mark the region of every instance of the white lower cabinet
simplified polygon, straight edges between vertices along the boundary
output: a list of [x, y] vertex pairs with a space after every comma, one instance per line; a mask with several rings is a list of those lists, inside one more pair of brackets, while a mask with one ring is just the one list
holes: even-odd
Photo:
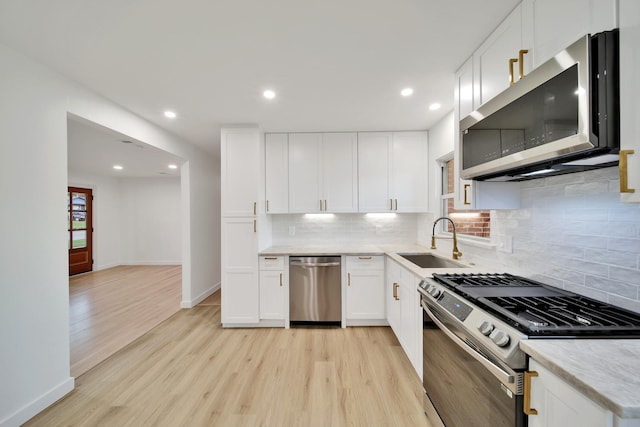
[[260, 294], [259, 303], [260, 320], [274, 320], [285, 321], [285, 299], [287, 286], [287, 275], [284, 267], [285, 263], [285, 257], [281, 256], [260, 256], [259, 290]]
[[611, 412], [590, 399], [572, 386], [533, 359], [529, 360], [529, 372], [534, 371], [538, 375], [531, 378], [530, 397], [530, 405], [538, 414], [528, 416], [528, 427], [631, 427], [640, 425], [640, 419], [620, 419]]
[[419, 377], [422, 378], [422, 310], [420, 306], [420, 299], [417, 289], [420, 279], [387, 256], [386, 261], [386, 285], [385, 289], [387, 308], [387, 320]]
[[384, 256], [379, 256], [346, 256], [347, 277], [346, 300], [346, 317], [348, 326], [386, 325], [385, 297]]
[[222, 284], [221, 319], [224, 326], [231, 326], [235, 324], [250, 324], [258, 322], [259, 312], [258, 267], [257, 252], [258, 244], [257, 231], [257, 219], [249, 217], [223, 218], [221, 249], [222, 255]]

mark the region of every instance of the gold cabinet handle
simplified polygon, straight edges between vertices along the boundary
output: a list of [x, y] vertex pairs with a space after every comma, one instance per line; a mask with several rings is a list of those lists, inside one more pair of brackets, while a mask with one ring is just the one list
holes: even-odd
[[362, 256], [359, 256], [358, 259], [363, 260], [370, 260], [373, 258], [370, 256], [366, 257]]
[[388, 209], [393, 210], [393, 199], [389, 199], [390, 201], [390, 208]]
[[281, 288], [283, 285], [283, 273], [280, 273], [279, 276], [279, 284]]
[[628, 188], [628, 161], [627, 156], [635, 153], [635, 150], [619, 150], [619, 164], [620, 186], [620, 193], [635, 193], [635, 188]]
[[515, 83], [514, 74], [514, 70], [513, 66], [515, 62], [519, 62], [517, 58], [510, 58], [509, 61], [509, 74], [510, 80], [509, 78], [510, 85], [513, 85]]
[[471, 204], [468, 199], [468, 189], [470, 188], [471, 184], [464, 184], [464, 205], [471, 205]]
[[324, 210], [326, 213], [327, 209], [327, 202], [325, 198], [324, 203]]
[[324, 210], [323, 209], [323, 206], [322, 199], [319, 200], [320, 211]]
[[395, 199], [395, 209], [397, 212], [398, 208], [398, 199]]
[[347, 285], [350, 286], [350, 273], [348, 273], [348, 278]]
[[538, 377], [538, 372], [534, 371], [524, 371], [524, 391], [523, 404], [524, 408], [523, 410], [526, 415], [538, 415], [538, 410], [531, 408], [531, 377]]
[[269, 212], [269, 202], [270, 201], [266, 200], [266, 212]]
[[528, 49], [521, 49], [523, 50], [519, 50], [519, 55], [518, 59], [519, 65], [519, 79], [521, 79], [525, 76], [524, 71], [524, 55], [528, 53]]
[[275, 257], [264, 257], [265, 260], [276, 260], [279, 258]]
[[253, 224], [254, 222], [254, 228], [253, 226], [254, 230], [254, 233], [257, 232], [257, 222], [254, 218]]
[[399, 300], [399, 298], [397, 294], [397, 290], [399, 286], [397, 283], [393, 283], [393, 297], [395, 300]]
[[254, 202], [253, 205], [253, 214], [256, 215], [257, 211], [257, 202]]

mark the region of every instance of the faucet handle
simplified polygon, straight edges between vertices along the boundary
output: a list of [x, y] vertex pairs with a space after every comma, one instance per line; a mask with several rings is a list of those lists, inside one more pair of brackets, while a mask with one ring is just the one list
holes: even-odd
[[458, 251], [460, 250], [455, 249], [453, 252], [453, 259], [457, 259], [461, 257], [462, 256], [462, 252]]

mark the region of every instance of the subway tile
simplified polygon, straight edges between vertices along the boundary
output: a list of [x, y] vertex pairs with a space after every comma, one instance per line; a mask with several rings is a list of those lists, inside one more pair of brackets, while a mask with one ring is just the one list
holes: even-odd
[[611, 266], [609, 269], [609, 277], [614, 280], [622, 282], [640, 285], [640, 270], [636, 269], [631, 269], [619, 267]]
[[622, 252], [614, 250], [596, 249], [585, 249], [584, 258], [588, 260], [596, 260], [600, 263], [622, 267], [631, 268], [637, 268], [638, 259], [637, 253]]
[[580, 195], [587, 195], [591, 197], [595, 194], [605, 193], [606, 195], [609, 191], [609, 185], [608, 181], [596, 181], [594, 182], [583, 182], [576, 184], [569, 184], [565, 186], [564, 191], [565, 195], [569, 196]]
[[574, 234], [568, 234], [564, 236], [564, 243], [573, 246], [588, 248], [607, 248], [607, 243], [608, 239], [606, 237], [598, 236], [589, 236]]
[[589, 288], [595, 289], [627, 298], [636, 298], [638, 294], [638, 286], [636, 285], [628, 284], [605, 278], [586, 275], [585, 278], [585, 286]]
[[609, 238], [607, 247], [612, 250], [623, 252], [628, 252], [637, 254], [640, 253], [640, 239]]
[[578, 284], [584, 284], [584, 279], [585, 275], [582, 273], [577, 271], [573, 271], [569, 269], [559, 267], [547, 267], [543, 272], [543, 274], [556, 279], [573, 283]]
[[587, 258], [585, 259], [576, 259], [568, 257], [555, 257], [555, 265], [561, 266], [569, 270], [581, 272], [581, 273], [594, 275], [602, 277], [607, 277], [609, 272], [609, 266], [598, 262], [594, 262]]
[[620, 206], [616, 205], [609, 208], [608, 213], [608, 220], [615, 222], [629, 222], [633, 223], [640, 224], [640, 206], [636, 205], [627, 205], [627, 206], [620, 204]]

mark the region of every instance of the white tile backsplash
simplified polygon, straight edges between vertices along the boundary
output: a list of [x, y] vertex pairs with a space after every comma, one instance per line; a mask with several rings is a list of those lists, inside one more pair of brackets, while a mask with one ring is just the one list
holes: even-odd
[[[499, 235], [513, 238], [513, 253], [509, 254], [460, 242], [459, 247], [464, 254], [463, 258], [482, 266], [534, 278], [548, 284], [612, 303], [640, 313], [640, 205], [624, 204], [619, 201], [618, 186], [618, 169], [616, 167], [521, 182], [521, 210], [492, 211], [492, 240], [496, 243]], [[443, 241], [439, 245], [444, 253], [450, 251], [450, 243]], [[431, 215], [426, 221], [434, 220]]]

